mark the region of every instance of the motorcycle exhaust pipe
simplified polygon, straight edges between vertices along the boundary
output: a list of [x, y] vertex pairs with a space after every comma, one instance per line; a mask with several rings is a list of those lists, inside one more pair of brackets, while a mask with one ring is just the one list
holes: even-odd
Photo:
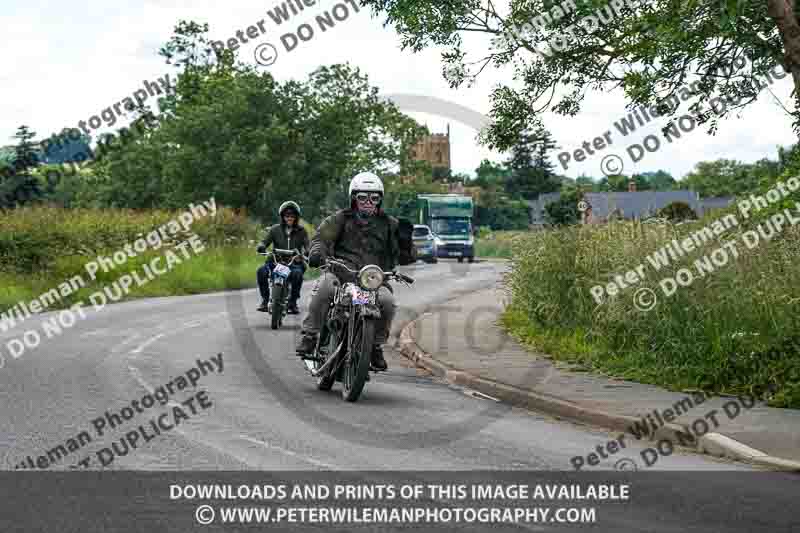
[[338, 354], [342, 347], [343, 347], [344, 339], [342, 340], [334, 352], [323, 365], [323, 366], [318, 369], [310, 371], [313, 377], [318, 377], [330, 367], [337, 358], [335, 355]]

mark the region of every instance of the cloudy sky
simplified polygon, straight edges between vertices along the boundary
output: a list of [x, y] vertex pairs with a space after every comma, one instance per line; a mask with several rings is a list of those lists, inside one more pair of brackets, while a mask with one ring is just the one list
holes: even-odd
[[[279, 79], [302, 78], [320, 65], [347, 62], [360, 68], [383, 94], [409, 94], [431, 96], [487, 114], [490, 108], [489, 95], [495, 86], [510, 83], [509, 72], [486, 69], [475, 86], [452, 90], [442, 77], [439, 50], [429, 50], [416, 54], [401, 50], [399, 36], [364, 8], [357, 13], [347, 4], [347, 18], [286, 53], [280, 37], [343, 1], [323, 0], [278, 27], [266, 13], [283, 3], [272, 0], [262, 2], [194, 0], [128, 0], [111, 3], [98, 0], [59, 2], [39, 0], [4, 0], [0, 21], [7, 50], [0, 78], [3, 93], [0, 102], [0, 145], [13, 144], [10, 138], [20, 124], [28, 124], [41, 136], [72, 126], [133, 94], [144, 83], [176, 72], [156, 52], [170, 38], [175, 24], [182, 18], [210, 24], [211, 39], [225, 40], [263, 19], [266, 33], [241, 45], [237, 52], [240, 60], [255, 65], [254, 53], [259, 44], [269, 42], [276, 46], [278, 57], [267, 69]], [[698, 129], [633, 163], [625, 148], [651, 134], [659, 134], [656, 121], [624, 138], [612, 124], [627, 114], [622, 93], [590, 93], [579, 117], [546, 115], [544, 120], [562, 151], [571, 151], [610, 129], [613, 145], [581, 163], [571, 162], [566, 171], [552, 158], [559, 171], [574, 178], [582, 174], [600, 177], [602, 157], [618, 155], [626, 173], [666, 169], [678, 178], [688, 173], [698, 161], [725, 157], [747, 162], [776, 155], [776, 146], [793, 143], [792, 122], [774, 99], [788, 103], [792, 84], [787, 77], [771, 86], [774, 97], [765, 90], [758, 102], [737, 116], [723, 122], [719, 132], [713, 137]], [[453, 171], [472, 174], [482, 159], [502, 160], [505, 156], [477, 145], [474, 127], [440, 116], [435, 107], [428, 113], [408, 112], [435, 132], [443, 132], [449, 122], [451, 129]], [[477, 55], [487, 43], [477, 40], [467, 42]], [[102, 127], [93, 132], [94, 136], [109, 129]], [[337, 14], [343, 19], [344, 7], [338, 7]]]

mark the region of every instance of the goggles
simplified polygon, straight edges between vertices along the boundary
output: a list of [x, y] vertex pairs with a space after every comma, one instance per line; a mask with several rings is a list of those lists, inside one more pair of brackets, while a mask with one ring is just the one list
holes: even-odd
[[366, 193], [362, 192], [355, 195], [356, 200], [363, 203], [369, 200], [374, 204], [376, 204], [380, 202], [382, 198], [382, 195], [378, 193]]

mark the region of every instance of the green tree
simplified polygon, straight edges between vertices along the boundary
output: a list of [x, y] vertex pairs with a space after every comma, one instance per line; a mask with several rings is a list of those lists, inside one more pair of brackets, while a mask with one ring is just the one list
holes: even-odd
[[595, 192], [598, 186], [597, 182], [591, 177], [582, 175], [575, 179], [575, 186], [582, 191], [591, 192]]
[[[433, 4], [426, 0], [362, 0], [362, 4], [371, 7], [377, 16], [384, 15], [400, 35], [403, 48], [416, 52], [433, 47], [443, 48], [444, 73], [452, 88], [472, 82], [491, 65], [498, 69], [513, 66], [513, 83], [496, 89], [492, 96], [492, 124], [484, 138], [493, 149], [508, 150], [525, 129], [538, 122], [546, 109], [569, 117], [579, 113], [587, 88], [604, 91], [621, 86], [633, 106], [660, 106], [663, 112], [670, 102], [687, 102], [690, 109], [699, 104], [710, 110], [709, 99], [721, 95], [731, 100], [723, 117], [755, 101], [762, 88], [756, 81], [778, 64], [792, 74], [797, 98], [800, 90], [800, 30], [794, 0], [767, 0], [760, 2], [705, 0], [655, 0], [637, 5], [628, 4], [601, 15], [611, 23], [590, 24], [581, 20], [611, 7], [606, 1], [576, 2], [577, 10], [572, 10], [570, 4], [545, 0], [511, 0], [497, 1], [455, 0]], [[464, 48], [465, 41], [478, 33], [492, 38], [488, 51], [481, 50], [480, 57], [471, 57]], [[716, 129], [718, 119], [705, 112], [700, 120], [710, 121], [710, 130]], [[752, 68], [736, 68], [749, 58]], [[696, 80], [698, 84], [689, 92], [686, 85]], [[795, 127], [800, 127], [795, 110]]]
[[657, 212], [658, 217], [666, 218], [674, 222], [692, 219], [697, 219], [697, 215], [686, 202], [675, 201], [665, 206]]
[[33, 141], [36, 135], [27, 125], [21, 125], [14, 137], [18, 142], [15, 148], [15, 166], [19, 172], [24, 172], [38, 165], [39, 159], [36, 148]]
[[452, 174], [451, 169], [444, 167], [433, 167], [431, 175], [433, 180], [436, 181], [449, 182], [452, 178]]
[[543, 193], [554, 192], [560, 189], [560, 183], [553, 171], [553, 166], [548, 157], [548, 152], [555, 148], [551, 135], [543, 127], [524, 132], [516, 143], [511, 147], [511, 156], [506, 165], [509, 170], [509, 175], [505, 183], [505, 190], [513, 197], [531, 200]]
[[650, 182], [644, 174], [635, 174], [631, 176], [619, 174], [604, 177], [597, 183], [596, 192], [628, 192], [631, 180], [635, 183], [637, 191], [649, 190], [653, 188]]
[[48, 164], [58, 164], [75, 161], [80, 162], [87, 161], [90, 157], [91, 137], [82, 132], [76, 128], [63, 128], [60, 133], [54, 133], [42, 142], [43, 149], [42, 153], [41, 162]]
[[36, 135], [27, 125], [21, 125], [14, 137], [17, 141], [14, 151], [12, 167], [0, 175], [0, 208], [9, 208], [39, 200], [42, 196], [41, 184], [33, 173], [39, 163], [39, 156], [33, 141]]
[[158, 118], [146, 109], [139, 109], [137, 120], [150, 125], [123, 150], [107, 153], [97, 171], [103, 200], [112, 205], [131, 207], [178, 207], [214, 196], [219, 203], [244, 209], [264, 219], [274, 220], [278, 206], [287, 199], [294, 199], [302, 205], [305, 219], [316, 220], [333, 210], [347, 205], [347, 185], [351, 176], [366, 169], [381, 174], [410, 165], [404, 147], [412, 144], [425, 130], [383, 98], [359, 70], [348, 65], [322, 66], [311, 73], [306, 81], [278, 82], [269, 74], [235, 62], [234, 54], [225, 53], [215, 60], [206, 36], [207, 26], [181, 20], [173, 36], [160, 53], [181, 71], [174, 93], [162, 99]]
[[646, 179], [650, 189], [660, 191], [666, 191], [675, 189], [677, 185], [677, 182], [671, 174], [663, 170], [661, 170], [654, 172], [647, 172], [640, 174]]
[[551, 224], [557, 226], [569, 225], [577, 223], [580, 218], [580, 213], [578, 209], [578, 205], [582, 195], [577, 189], [573, 188], [563, 191], [558, 200], [550, 203], [545, 206], [546, 217]]
[[480, 187], [487, 190], [492, 189], [502, 188], [509, 176], [509, 170], [503, 164], [492, 162], [485, 158], [475, 170], [476, 178], [470, 181], [468, 185]]
[[787, 169], [800, 165], [800, 142], [789, 147], [778, 146], [778, 168], [779, 172], [783, 172]]
[[753, 166], [742, 163], [738, 161], [725, 159], [719, 159], [715, 161], [705, 161], [697, 163], [693, 171], [686, 175], [679, 185], [683, 189], [688, 189], [698, 192], [701, 197], [736, 195], [753, 191], [757, 189], [761, 178], [754, 170]]
[[471, 177], [467, 174], [462, 172], [458, 172], [451, 175], [450, 181], [453, 182], [461, 183], [466, 185], [470, 183]]

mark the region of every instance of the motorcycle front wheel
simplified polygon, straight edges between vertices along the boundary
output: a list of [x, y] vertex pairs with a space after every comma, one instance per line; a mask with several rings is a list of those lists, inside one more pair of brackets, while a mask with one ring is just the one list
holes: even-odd
[[[333, 357], [340, 340], [340, 336], [337, 331], [331, 331], [327, 325], [323, 325], [320, 335], [320, 340], [319, 347], [316, 354], [317, 356], [322, 349], [326, 355], [326, 361]], [[329, 391], [333, 386], [335, 382], [335, 376], [329, 371], [325, 374], [317, 377], [317, 389], [323, 391]], [[323, 364], [314, 362], [314, 367], [319, 368]]]
[[284, 303], [285, 301], [285, 292], [287, 288], [284, 284], [278, 285], [277, 284], [273, 286], [272, 293], [272, 304], [271, 327], [274, 330], [278, 329], [281, 325], [285, 309]]
[[356, 327], [351, 351], [343, 369], [343, 387], [342, 394], [344, 399], [349, 402], [357, 401], [362, 391], [368, 375], [375, 334], [375, 325], [374, 321], [361, 318]]

